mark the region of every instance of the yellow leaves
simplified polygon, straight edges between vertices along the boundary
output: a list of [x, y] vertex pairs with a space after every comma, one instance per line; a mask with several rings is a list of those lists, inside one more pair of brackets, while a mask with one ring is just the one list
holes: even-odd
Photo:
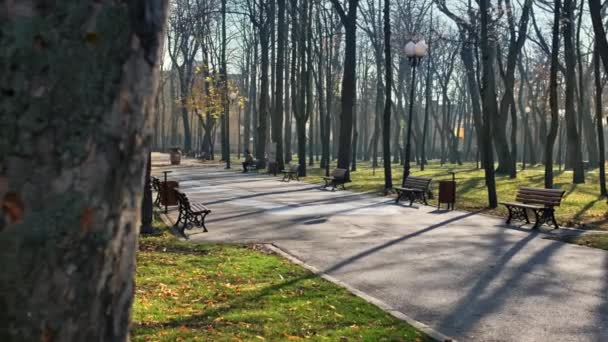
[[159, 294], [166, 297], [172, 297], [170, 298], [176, 299], [179, 297], [177, 293], [166, 285], [167, 284], [161, 283], [158, 284], [160, 288], [159, 290]]
[[284, 333], [284, 336], [289, 340], [298, 340], [302, 339], [301, 337], [287, 334], [288, 333]]
[[262, 340], [267, 340], [265, 338], [259, 335], [256, 335], [256, 338]]

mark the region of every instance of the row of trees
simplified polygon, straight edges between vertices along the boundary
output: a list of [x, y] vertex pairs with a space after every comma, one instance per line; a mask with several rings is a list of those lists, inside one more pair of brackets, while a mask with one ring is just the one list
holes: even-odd
[[[229, 8], [212, 0], [178, 0], [172, 3], [168, 46], [171, 68], [178, 76], [179, 90], [171, 93], [182, 102], [169, 111], [174, 118], [179, 107], [183, 125], [183, 146], [186, 151], [196, 150], [207, 156], [213, 156], [215, 132], [218, 125], [223, 159], [229, 156], [228, 94], [237, 88], [245, 108], [238, 145], [253, 150], [258, 159], [265, 159], [270, 142], [275, 144], [279, 168], [291, 161], [295, 151], [304, 176], [307, 166], [317, 162], [329, 172], [330, 161], [337, 159], [337, 166], [355, 171], [359, 160], [370, 160], [375, 167], [383, 159], [387, 190], [392, 186], [391, 163], [406, 163], [408, 142], [411, 146], [412, 159], [423, 169], [428, 159], [439, 159], [442, 164], [478, 160], [485, 170], [490, 206], [496, 206], [495, 174], [517, 177], [518, 167], [545, 163], [545, 186], [553, 187], [554, 160], [573, 171], [573, 183], [585, 182], [585, 168], [601, 167], [601, 192], [605, 194], [603, 109], [601, 99], [604, 82], [601, 42], [605, 9], [594, 2], [572, 0], [554, 1], [527, 0], [515, 3], [510, 0], [480, 1], [410, 0], [395, 2], [381, 0], [315, 1], [291, 0], [247, 0], [231, 2]], [[415, 70], [402, 48], [409, 42], [427, 40], [429, 52], [416, 69], [421, 76], [413, 80]], [[203, 127], [199, 146], [192, 146], [192, 127]], [[228, 76], [226, 50], [230, 53], [232, 76]], [[197, 69], [204, 81], [197, 88]], [[409, 107], [414, 114], [409, 128]], [[231, 30], [225, 31], [226, 19], [230, 22]], [[191, 99], [200, 104], [193, 107]]]

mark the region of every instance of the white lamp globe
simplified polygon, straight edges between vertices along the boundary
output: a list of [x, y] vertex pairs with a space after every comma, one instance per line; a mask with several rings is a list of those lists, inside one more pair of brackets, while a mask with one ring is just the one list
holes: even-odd
[[420, 40], [419, 42], [415, 44], [415, 56], [421, 58], [426, 56], [428, 48], [428, 46], [425, 41], [426, 40]]
[[411, 41], [407, 43], [404, 50], [406, 56], [410, 58], [415, 57], [416, 55], [416, 43], [415, 43], [412, 41]]
[[232, 100], [236, 100], [236, 99], [238, 95], [236, 92], [231, 92], [229, 95], [230, 99]]

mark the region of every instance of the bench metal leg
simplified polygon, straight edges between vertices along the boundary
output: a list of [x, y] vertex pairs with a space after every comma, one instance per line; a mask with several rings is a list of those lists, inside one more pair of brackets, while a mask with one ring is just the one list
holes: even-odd
[[553, 223], [555, 229], [559, 229], [560, 228], [557, 222], [554, 214], [554, 210], [551, 210], [551, 220]]
[[508, 216], [507, 221], [506, 219], [506, 224], [508, 225], [510, 224], [513, 217], [513, 215], [512, 210], [510, 206], [506, 206], [506, 209], [507, 207], [509, 213]]
[[408, 194], [410, 201], [410, 206], [413, 206], [413, 202], [414, 203], [416, 198], [416, 194], [412, 192], [408, 192]]
[[180, 209], [178, 216], [178, 218], [174, 225], [174, 227], [178, 227], [180, 223], [181, 221], [182, 223], [183, 217], [182, 210]]
[[542, 216], [540, 215], [538, 210], [534, 210], [535, 218], [536, 219], [535, 223], [533, 227], [533, 229], [537, 229], [543, 224], [542, 220], [543, 222]]
[[[524, 208], [516, 207], [506, 205], [508, 206], [506, 206], [509, 212], [509, 215], [506, 221], [506, 224], [510, 224], [513, 219], [517, 220], [524, 221], [529, 224], [530, 222], [527, 212], [528, 211]], [[536, 212], [535, 210], [535, 214], [538, 222], [538, 216]]]
[[204, 232], [208, 232], [208, 231], [205, 225], [205, 219], [209, 212], [203, 212], [205, 213], [198, 214], [196, 219], [195, 220], [196, 225], [203, 228], [204, 230]]

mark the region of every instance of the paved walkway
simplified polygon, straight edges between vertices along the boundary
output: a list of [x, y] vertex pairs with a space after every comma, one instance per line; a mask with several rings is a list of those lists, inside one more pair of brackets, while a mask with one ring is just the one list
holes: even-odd
[[274, 177], [225, 171], [218, 167], [187, 165], [183, 167], [155, 167], [153, 173], [158, 175], [162, 169], [175, 170], [169, 177], [177, 181], [192, 199], [207, 204], [213, 211], [208, 220], [209, 234], [198, 230], [187, 231], [192, 241], [251, 242], [272, 243], [298, 259], [360, 290], [440, 332], [463, 341], [608, 341], [608, 252], [544, 239], [544, 234], [514, 227], [506, 227], [500, 219], [458, 211], [450, 212], [436, 211], [433, 207], [395, 205], [391, 199], [342, 191], [321, 191], [318, 186], [300, 182], [283, 183]]

